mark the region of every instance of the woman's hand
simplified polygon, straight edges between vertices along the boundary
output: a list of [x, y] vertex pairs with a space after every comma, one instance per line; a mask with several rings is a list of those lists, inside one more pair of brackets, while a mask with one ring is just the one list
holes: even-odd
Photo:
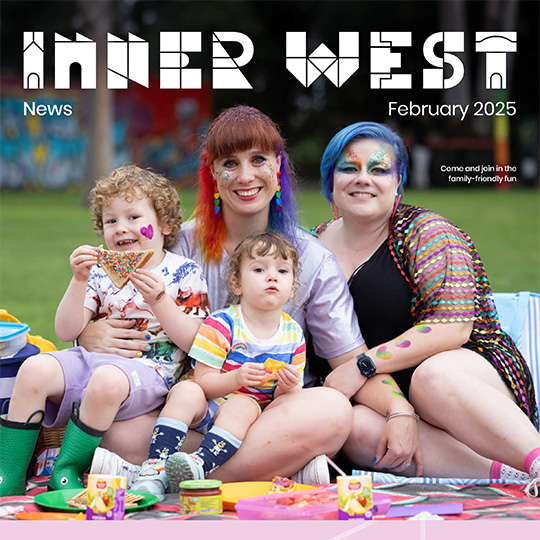
[[301, 376], [299, 372], [290, 365], [286, 364], [283, 368], [279, 369], [276, 373], [276, 377], [278, 382], [277, 387], [281, 393], [283, 393], [298, 387], [300, 380]]
[[134, 358], [139, 356], [142, 351], [146, 350], [147, 345], [147, 341], [150, 337], [147, 333], [132, 329], [136, 322], [135, 320], [101, 319], [87, 325], [79, 336], [78, 339], [79, 344], [89, 351], [93, 352], [115, 354], [128, 358]]
[[136, 269], [130, 277], [130, 280], [137, 289], [140, 292], [144, 299], [151, 307], [161, 300], [165, 293], [165, 285], [163, 279], [159, 276], [149, 271], [142, 269]]
[[413, 416], [398, 416], [388, 420], [385, 425], [378, 443], [375, 456], [374, 468], [386, 470], [393, 472], [406, 472], [414, 460], [416, 467], [415, 476], [421, 476], [423, 472], [423, 462], [418, 433], [418, 422]]
[[75, 281], [82, 282], [87, 282], [90, 276], [91, 267], [97, 263], [97, 248], [87, 245], [83, 245], [74, 250], [70, 257], [70, 264]]
[[240, 387], [247, 386], [256, 386], [262, 384], [266, 377], [265, 369], [263, 364], [252, 362], [245, 362], [242, 366], [235, 371], [236, 381]]

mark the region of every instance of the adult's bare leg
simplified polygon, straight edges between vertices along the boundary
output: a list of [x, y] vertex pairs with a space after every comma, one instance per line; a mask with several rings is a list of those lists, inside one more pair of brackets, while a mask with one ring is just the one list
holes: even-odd
[[[420, 442], [423, 456], [423, 476], [432, 477], [489, 478], [491, 469], [491, 460], [479, 455], [444, 431], [421, 420], [418, 425]], [[364, 405], [356, 405], [354, 409], [354, 419], [353, 428], [350, 436], [344, 445], [343, 450], [348, 459], [360, 469], [373, 468], [373, 461], [377, 445], [386, 421], [384, 417]], [[410, 467], [404, 470], [397, 471], [389, 471], [401, 476], [416, 476], [416, 465], [413, 460]]]
[[340, 392], [327, 388], [311, 388], [284, 394], [270, 404], [248, 431], [245, 440], [233, 458], [217, 470], [211, 476], [226, 482], [256, 480], [270, 480], [275, 476], [289, 476], [295, 473], [316, 456], [320, 454], [334, 455], [339, 450], [349, 435], [352, 425], [352, 408], [348, 400]]
[[533, 450], [540, 447], [540, 435], [527, 417], [516, 404], [512, 394], [495, 369], [481, 356], [467, 349], [460, 349], [437, 354], [423, 362], [415, 371], [411, 382], [410, 398], [418, 414], [429, 423], [442, 429], [482, 456], [505, 463], [519, 470], [523, 470], [525, 457]]

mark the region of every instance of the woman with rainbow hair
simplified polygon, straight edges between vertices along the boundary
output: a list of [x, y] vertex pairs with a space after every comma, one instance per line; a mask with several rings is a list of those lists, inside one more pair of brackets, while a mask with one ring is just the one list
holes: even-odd
[[[332, 253], [310, 235], [298, 227], [294, 191], [294, 177], [285, 148], [285, 143], [277, 127], [269, 117], [253, 107], [237, 106], [225, 110], [210, 124], [201, 154], [198, 198], [193, 219], [183, 225], [175, 251], [194, 260], [201, 266], [208, 285], [208, 295], [212, 312], [225, 307], [230, 301], [225, 283], [230, 256], [238, 244], [249, 235], [269, 231], [282, 233], [292, 241], [298, 250], [301, 267], [298, 289], [293, 300], [286, 304], [284, 310], [311, 336], [315, 353], [334, 366], [356, 356], [364, 343], [344, 277]], [[330, 480], [324, 454], [335, 454], [347, 439], [352, 423], [352, 409], [348, 400], [341, 393], [329, 388], [313, 387], [281, 396], [271, 403], [251, 427], [239, 451], [215, 475], [224, 481], [263, 480], [277, 476], [290, 476], [305, 468], [294, 478], [301, 483], [324, 483]], [[129, 462], [140, 464], [146, 459], [152, 431], [157, 414], [114, 424], [107, 434], [103, 444], [124, 458], [128, 463], [102, 449], [96, 452], [91, 472], [117, 473], [134, 470]], [[144, 348], [144, 335], [130, 328], [128, 322], [121, 328], [97, 322], [85, 330], [79, 342], [88, 348], [101, 351], [111, 349], [132, 357]], [[387, 440], [400, 438], [404, 444], [386, 444], [383, 453], [387, 464], [420, 457], [415, 428], [407, 426], [405, 435], [399, 421], [393, 424]], [[364, 393], [371, 406], [381, 411], [395, 411], [396, 406], [403, 408], [402, 400], [391, 395], [395, 388], [387, 385], [388, 392], [370, 396], [371, 385], [367, 383]], [[190, 431], [185, 446], [187, 452], [197, 448], [200, 438]], [[303, 386], [314, 386], [308, 359]]]

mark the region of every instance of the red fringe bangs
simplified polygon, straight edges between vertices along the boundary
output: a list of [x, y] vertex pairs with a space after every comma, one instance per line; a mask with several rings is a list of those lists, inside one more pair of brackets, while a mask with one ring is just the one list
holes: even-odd
[[277, 154], [284, 149], [284, 140], [273, 123], [269, 123], [262, 117], [244, 115], [237, 120], [231, 121], [217, 122], [208, 135], [206, 143], [206, 149], [211, 161], [217, 158], [230, 155], [236, 152], [248, 150], [253, 148], [266, 153], [273, 153]]

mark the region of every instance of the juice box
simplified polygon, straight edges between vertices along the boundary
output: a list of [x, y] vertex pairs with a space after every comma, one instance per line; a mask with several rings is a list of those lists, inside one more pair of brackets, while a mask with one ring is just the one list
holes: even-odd
[[366, 475], [361, 476], [341, 476], [337, 477], [338, 493], [338, 519], [342, 520], [357, 519], [364, 519], [368, 520], [373, 518], [373, 506], [372, 483], [371, 478]]
[[86, 520], [123, 520], [125, 512], [125, 494], [127, 481], [126, 477], [107, 475], [96, 475], [92, 474], [88, 475]]

